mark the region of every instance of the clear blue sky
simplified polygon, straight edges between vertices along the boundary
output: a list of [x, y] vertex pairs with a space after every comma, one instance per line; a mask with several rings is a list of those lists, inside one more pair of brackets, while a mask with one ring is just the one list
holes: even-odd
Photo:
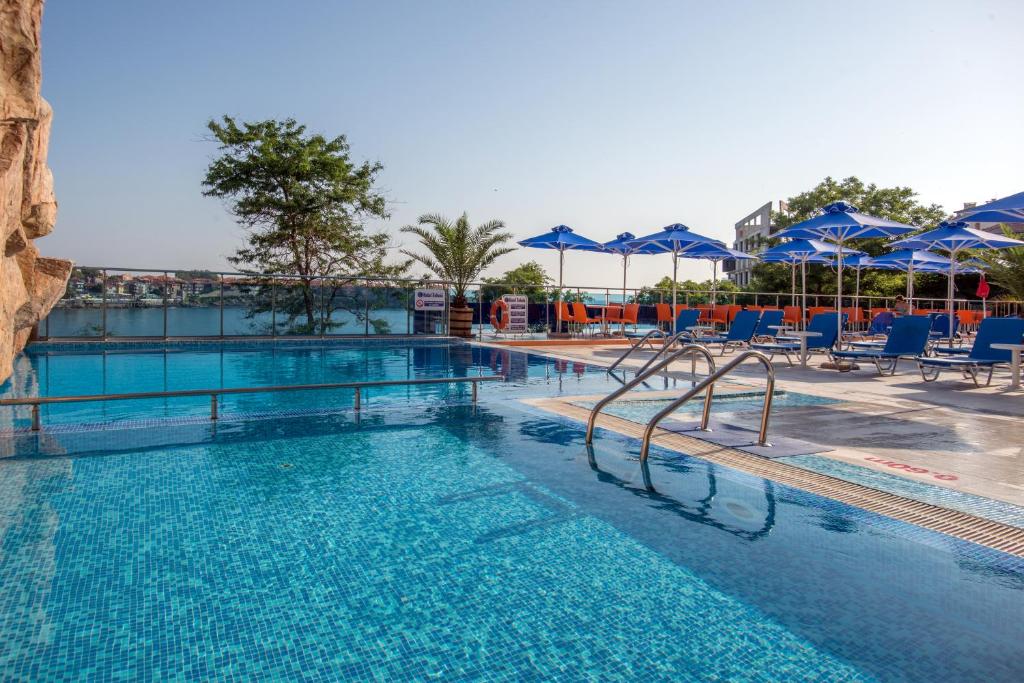
[[[200, 180], [215, 147], [205, 139], [205, 120], [226, 113], [250, 120], [291, 116], [328, 135], [347, 133], [355, 156], [383, 162], [382, 186], [392, 202], [392, 220], [376, 226], [392, 233], [424, 212], [469, 213], [474, 222], [500, 217], [520, 239], [562, 222], [595, 239], [606, 240], [627, 229], [640, 235], [675, 221], [730, 242], [733, 222], [765, 202], [797, 194], [828, 175], [910, 186], [947, 209], [1023, 190], [1024, 53], [1019, 42], [1024, 3], [946, 0], [838, 2], [370, 2], [250, 0], [180, 0], [168, 2], [49, 0], [43, 21], [44, 94], [56, 109], [50, 154], [60, 208], [57, 232], [39, 243], [45, 255], [68, 256], [85, 265], [222, 268], [243, 234], [218, 201], [201, 196]], [[615, 286], [620, 263], [612, 256], [577, 253], [567, 257], [567, 282]], [[635, 258], [630, 284], [650, 284], [671, 271], [670, 256]], [[556, 253], [522, 249], [498, 263], [495, 273], [532, 258], [557, 271]], [[682, 261], [681, 275], [708, 278], [710, 266]]]

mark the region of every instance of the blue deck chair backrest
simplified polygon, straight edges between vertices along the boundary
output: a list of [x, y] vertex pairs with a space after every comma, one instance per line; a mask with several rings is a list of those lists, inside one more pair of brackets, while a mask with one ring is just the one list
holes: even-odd
[[727, 336], [727, 341], [749, 341], [753, 336], [761, 314], [757, 311], [744, 310], [737, 312], [733, 320]]
[[[838, 336], [837, 321], [837, 312], [823, 312], [814, 316], [807, 328], [807, 332], [816, 332], [820, 334], [820, 337], [807, 337], [807, 349], [827, 349], [832, 347], [835, 343]], [[845, 312], [843, 315], [843, 323], [845, 327], [848, 316]]]
[[1007, 350], [992, 349], [991, 344], [1020, 344], [1024, 338], [1024, 319], [1004, 318], [988, 318], [982, 321], [969, 357], [974, 360], [1009, 362], [1011, 358], [1011, 352]]
[[[949, 333], [949, 315], [945, 314], [935, 314], [932, 319], [931, 334], [945, 338]], [[955, 318], [953, 322], [953, 335], [956, 335], [959, 327], [959, 318]]]
[[903, 316], [895, 319], [884, 348], [884, 352], [889, 354], [910, 355], [922, 355], [928, 342], [931, 325], [931, 319], [927, 316]]
[[880, 312], [874, 316], [867, 332], [868, 335], [872, 336], [885, 334], [888, 329], [892, 327], [895, 317], [892, 312]]
[[780, 310], [763, 310], [754, 334], [758, 336], [774, 336], [780, 331], [777, 329], [773, 329], [773, 326], [778, 326], [782, 325], [784, 315], [784, 311]]
[[697, 326], [700, 312], [698, 309], [683, 309], [680, 310], [675, 322], [675, 332], [678, 333], [687, 331], [687, 328]]

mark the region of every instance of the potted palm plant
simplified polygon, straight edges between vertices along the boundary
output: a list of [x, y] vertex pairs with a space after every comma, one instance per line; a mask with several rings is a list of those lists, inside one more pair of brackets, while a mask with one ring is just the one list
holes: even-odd
[[428, 268], [436, 277], [447, 281], [454, 290], [454, 296], [449, 309], [449, 333], [455, 336], [472, 337], [472, 310], [467, 304], [466, 294], [468, 286], [489, 266], [499, 257], [513, 251], [514, 247], [502, 246], [512, 239], [512, 234], [503, 231], [506, 225], [500, 220], [489, 221], [474, 228], [469, 224], [468, 214], [464, 213], [454, 222], [438, 214], [426, 214], [419, 217], [417, 225], [409, 225], [402, 228], [402, 232], [416, 235], [427, 254], [420, 254], [402, 249], [403, 253]]

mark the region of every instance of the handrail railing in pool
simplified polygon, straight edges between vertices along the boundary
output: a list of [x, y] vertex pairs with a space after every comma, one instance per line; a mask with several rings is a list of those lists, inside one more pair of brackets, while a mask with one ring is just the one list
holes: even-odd
[[754, 357], [766, 368], [767, 381], [758, 440], [758, 446], [771, 446], [767, 441], [767, 433], [770, 413], [774, 391], [775, 377], [774, 368], [768, 356], [759, 351], [749, 350], [743, 352], [719, 370], [715, 371], [679, 398], [673, 401], [651, 418], [645, 429], [640, 454], [640, 464], [646, 487], [652, 490], [647, 463], [650, 444], [655, 429], [658, 423], [706, 388], [707, 390], [701, 429], [706, 431], [714, 383], [729, 373], [746, 360]]
[[0, 399], [0, 406], [32, 405], [32, 432], [41, 430], [40, 405], [86, 402], [202, 396], [210, 396], [211, 401], [210, 420], [218, 420], [218, 396], [230, 394], [246, 394], [309, 390], [354, 389], [354, 410], [361, 410], [362, 390], [376, 387], [435, 384], [454, 384], [471, 383], [471, 401], [476, 404], [478, 397], [478, 383], [505, 380], [505, 375], [442, 378], [427, 378], [296, 385], [280, 385], [265, 387], [246, 387], [109, 394], [42, 397], [31, 397]]
[[[597, 402], [592, 410], [588, 420], [585, 442], [588, 444], [592, 443], [593, 434], [598, 414], [609, 403], [639, 385], [651, 376], [655, 375], [680, 357], [694, 354], [703, 356], [709, 364], [709, 373], [713, 375], [716, 371], [716, 365], [713, 357], [706, 347], [696, 344], [688, 344], [663, 360], [648, 371], [640, 373], [632, 380]], [[708, 396], [706, 400], [703, 427], [706, 427], [712, 393], [713, 389], [709, 387]]]
[[656, 334], [663, 338], [667, 337], [662, 330], [655, 328], [646, 333], [638, 342], [625, 351], [612, 365], [607, 368], [606, 372], [610, 374], [623, 360], [649, 340], [652, 336]]

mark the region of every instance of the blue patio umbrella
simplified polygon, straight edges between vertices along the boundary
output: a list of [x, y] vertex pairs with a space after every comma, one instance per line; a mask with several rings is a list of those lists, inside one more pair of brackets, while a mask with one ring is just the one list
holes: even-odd
[[744, 252], [732, 249], [720, 244], [707, 243], [698, 245], [686, 252], [686, 257], [711, 261], [713, 265], [713, 274], [711, 304], [713, 310], [716, 305], [717, 287], [717, 269], [719, 262], [730, 259], [739, 260], [745, 260], [756, 259], [757, 257]]
[[958, 217], [958, 221], [996, 223], [1024, 223], [1024, 192], [1020, 192], [967, 210]]
[[672, 301], [674, 312], [677, 298], [677, 259], [686, 256], [688, 252], [703, 244], [714, 244], [725, 248], [724, 242], [692, 232], [689, 227], [682, 224], [676, 223], [664, 227], [661, 231], [635, 239], [630, 243], [636, 247], [651, 246], [662, 252], [671, 252], [673, 256]]
[[935, 229], [895, 242], [893, 246], [900, 246], [910, 249], [934, 249], [949, 254], [948, 267], [947, 309], [950, 313], [950, 344], [952, 344], [954, 280], [959, 255], [966, 250], [1011, 248], [1024, 246], [1024, 242], [1001, 235], [971, 228], [962, 220], [953, 222], [943, 222]]
[[[824, 206], [819, 215], [793, 225], [779, 232], [776, 236], [803, 239], [828, 239], [834, 241], [839, 248], [836, 255], [837, 285], [836, 310], [841, 312], [842, 304], [842, 284], [844, 245], [848, 240], [866, 238], [887, 238], [905, 234], [918, 229], [913, 226], [888, 219], [876, 217], [861, 213], [852, 205], [844, 201], [837, 201]], [[838, 338], [842, 339], [842, 315], [837, 317]]]
[[[559, 278], [558, 301], [560, 300], [563, 283], [564, 259], [565, 252], [569, 250], [578, 250], [604, 252], [605, 248], [602, 244], [588, 238], [575, 234], [569, 226], [559, 225], [554, 227], [549, 231], [540, 235], [522, 240], [517, 243], [521, 246], [531, 248], [555, 249], [559, 251]], [[557, 330], [561, 332], [561, 307], [556, 305]]]
[[[801, 306], [802, 313], [801, 320], [806, 321], [806, 265], [811, 258], [822, 257], [831, 262], [832, 257], [838, 257], [840, 250], [839, 245], [816, 239], [804, 239], [795, 239], [773, 246], [761, 254], [761, 258], [765, 260], [779, 256], [790, 256], [800, 258], [802, 291]], [[853, 255], [862, 253], [848, 250], [847, 253]]]
[[918, 270], [937, 267], [950, 268], [950, 260], [938, 254], [926, 250], [902, 249], [873, 258], [873, 267], [892, 270], [899, 270], [907, 273], [907, 300], [911, 313], [913, 309], [914, 271]]
[[623, 277], [622, 302], [624, 306], [626, 302], [627, 274], [629, 257], [634, 254], [651, 254], [662, 253], [662, 251], [657, 245], [649, 244], [635, 246], [630, 244], [637, 239], [631, 232], [625, 232], [618, 235], [615, 240], [607, 242], [602, 245], [605, 251], [621, 255], [623, 259]]

